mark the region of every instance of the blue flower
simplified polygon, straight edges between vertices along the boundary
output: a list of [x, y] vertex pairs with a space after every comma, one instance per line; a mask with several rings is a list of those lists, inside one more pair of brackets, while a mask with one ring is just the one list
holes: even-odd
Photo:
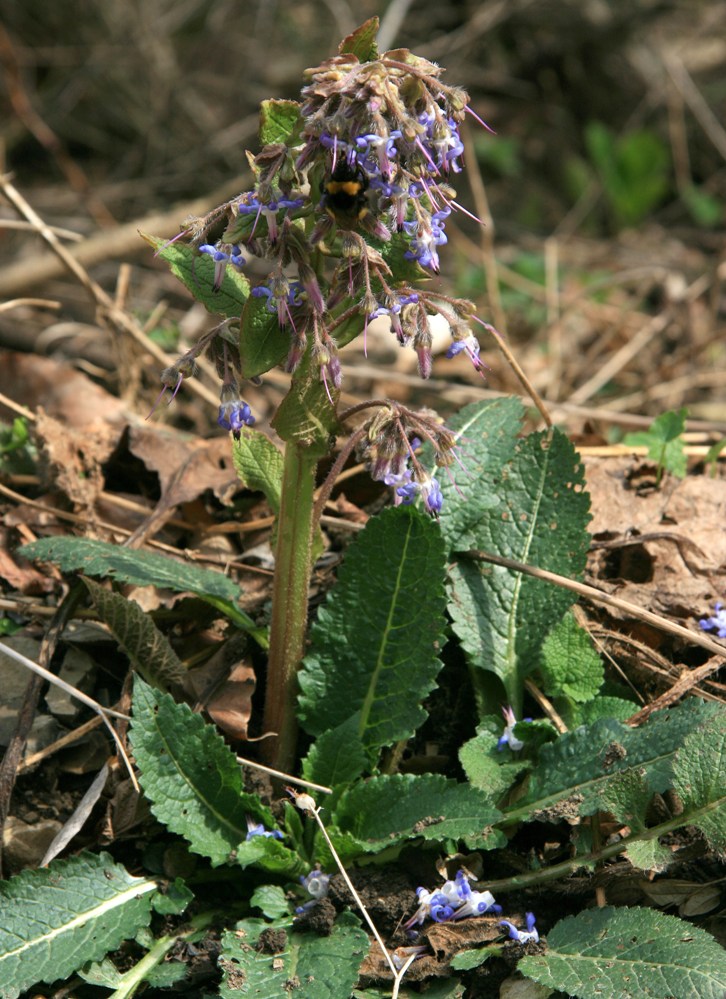
[[311, 908], [321, 899], [327, 896], [329, 888], [330, 875], [322, 873], [319, 869], [314, 869], [306, 876], [301, 876], [299, 880], [308, 893], [311, 897], [309, 901], [298, 907], [295, 910], [297, 914], [308, 911]]
[[260, 201], [256, 194], [245, 195], [245, 200], [238, 203], [237, 210], [240, 215], [256, 214], [256, 219], [250, 235], [254, 234], [260, 216], [264, 217], [267, 223], [269, 239], [272, 243], [276, 243], [279, 233], [277, 215], [280, 210], [299, 208], [304, 204], [305, 199], [301, 197], [292, 199], [283, 197], [271, 199], [266, 202]]
[[715, 615], [705, 618], [699, 620], [699, 625], [703, 630], [710, 631], [716, 631], [719, 638], [726, 638], [726, 610], [721, 602], [715, 603]]
[[247, 815], [247, 821], [248, 831], [246, 837], [246, 842], [254, 838], [259, 836], [267, 838], [283, 839], [283, 833], [278, 830], [267, 831], [263, 824], [255, 824], [253, 819]]
[[531, 912], [527, 912], [525, 917], [526, 921], [527, 930], [518, 930], [511, 921], [503, 920], [500, 921], [500, 925], [508, 928], [509, 934], [509, 938], [516, 941], [522, 945], [531, 941], [536, 943], [539, 942], [539, 934], [535, 927], [535, 915]]
[[239, 388], [233, 380], [223, 385], [220, 396], [220, 404], [217, 422], [221, 427], [238, 435], [243, 426], [253, 426], [256, 420], [252, 415], [250, 407], [239, 395]]
[[421, 924], [428, 917], [437, 922], [441, 922], [482, 915], [488, 912], [501, 913], [501, 906], [497, 905], [491, 893], [473, 891], [469, 884], [469, 877], [464, 870], [459, 870], [454, 880], [447, 880], [440, 889], [430, 892], [420, 886], [416, 892], [419, 903], [417, 911], [404, 925], [404, 929], [409, 930], [416, 924]]
[[456, 876], [456, 882], [461, 901], [460, 906], [453, 915], [453, 919], [457, 919], [481, 915], [491, 911], [500, 914], [502, 910], [501, 906], [495, 903], [494, 896], [488, 891], [480, 892], [472, 890], [465, 872], [461, 869]]
[[213, 288], [216, 292], [221, 286], [227, 264], [230, 264], [239, 270], [245, 265], [246, 261], [237, 245], [218, 243], [216, 245], [204, 244], [199, 247], [199, 252], [211, 256], [215, 264]]
[[420, 221], [404, 222], [404, 231], [415, 237], [411, 242], [410, 249], [403, 255], [407, 259], [416, 260], [422, 266], [438, 272], [440, 268], [439, 257], [436, 247], [447, 243], [447, 237], [444, 230], [445, 220], [452, 211], [448, 207], [434, 213], [431, 217], [430, 226], [423, 226]]
[[480, 345], [476, 337], [471, 333], [460, 339], [455, 340], [446, 352], [446, 357], [450, 359], [462, 352], [466, 353], [477, 371], [481, 372], [485, 366], [479, 357], [480, 351]]
[[[512, 751], [519, 751], [524, 747], [524, 743], [514, 735], [514, 728], [517, 722], [514, 712], [510, 705], [502, 708], [503, 715], [507, 724], [502, 735], [498, 741], [497, 747], [500, 751], [507, 744]], [[531, 722], [532, 718], [526, 718], [522, 721]]]
[[411, 505], [419, 495], [423, 498], [424, 507], [432, 516], [438, 517], [443, 505], [443, 495], [437, 479], [432, 475], [425, 478], [421, 481], [412, 479], [396, 489], [396, 493], [403, 505]]

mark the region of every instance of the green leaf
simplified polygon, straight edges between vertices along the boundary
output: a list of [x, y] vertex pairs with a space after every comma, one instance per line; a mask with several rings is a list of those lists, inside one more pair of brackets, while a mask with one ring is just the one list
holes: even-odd
[[168, 695], [153, 689], [136, 676], [134, 684], [133, 716], [130, 733], [132, 749], [140, 771], [140, 781], [155, 816], [172, 831], [184, 837], [193, 851], [209, 858], [214, 867], [234, 859], [242, 866], [276, 858], [294, 868], [296, 859], [279, 841], [258, 836], [246, 842], [248, 816], [272, 830], [275, 825], [271, 812], [261, 804], [257, 796], [243, 792], [239, 764], [214, 727], [184, 704], [178, 704]]
[[280, 327], [276, 312], [270, 312], [267, 307], [268, 299], [251, 295], [245, 304], [240, 323], [239, 348], [241, 372], [245, 378], [253, 378], [266, 372], [283, 362], [290, 351], [291, 339], [288, 331]]
[[316, 739], [303, 763], [302, 775], [306, 780], [326, 786], [334, 787], [339, 784], [350, 784], [366, 770], [369, 761], [358, 728], [360, 714], [356, 713], [336, 727], [325, 732]]
[[544, 692], [553, 697], [565, 697], [574, 702], [589, 702], [596, 696], [604, 678], [604, 670], [600, 658], [593, 648], [587, 632], [580, 627], [572, 614], [568, 613], [549, 633], [543, 643], [541, 668]]
[[151, 895], [158, 887], [154, 881], [132, 876], [106, 853], [97, 856], [86, 854], [53, 862], [46, 868], [25, 872], [0, 884], [0, 999], [17, 999], [21, 991], [38, 982], [52, 982], [70, 975], [86, 962], [100, 959], [149, 923]]
[[[359, 783], [343, 793], [333, 811], [332, 825], [344, 835], [342, 845], [343, 852], [376, 852], [415, 836], [428, 841], [462, 840], [471, 848], [490, 849], [503, 843], [497, 835], [492, 835], [491, 825], [501, 817], [484, 793], [466, 784], [460, 784], [441, 775], [398, 775], [377, 776]], [[337, 837], [332, 835], [338, 849]]]
[[726, 710], [722, 709], [701, 727], [695, 730], [686, 737], [682, 747], [677, 751], [674, 763], [674, 788], [681, 799], [690, 824], [696, 825], [702, 832], [712, 849], [726, 855]]
[[[589, 497], [584, 488], [584, 470], [570, 441], [556, 429], [549, 441], [547, 433], [537, 433], [516, 442], [514, 454], [502, 469], [494, 486], [499, 496], [499, 506], [483, 511], [477, 523], [471, 525], [466, 535], [476, 548], [578, 579], [583, 572], [589, 541], [586, 526], [589, 521]], [[462, 560], [451, 569], [449, 609], [455, 631], [473, 667], [494, 672], [503, 683], [508, 700], [519, 717], [524, 679], [538, 667], [543, 640], [553, 625], [573, 603], [576, 596], [561, 587], [496, 566]]]
[[573, 727], [580, 725], [589, 725], [601, 718], [611, 718], [624, 722], [636, 712], [637, 706], [631, 701], [613, 696], [601, 695], [596, 697], [588, 703], [572, 705], [567, 715], [568, 724]]
[[421, 703], [433, 687], [442, 664], [436, 653], [445, 632], [444, 546], [436, 523], [409, 507], [390, 508], [371, 520], [346, 551], [337, 586], [332, 590], [312, 630], [311, 648], [300, 673], [300, 720], [309, 733], [319, 735], [356, 715], [358, 740], [371, 751], [411, 736], [427, 715]]
[[547, 934], [547, 952], [541, 955], [524, 956], [517, 965], [520, 973], [577, 999], [602, 999], [606, 996], [621, 999], [662, 999], [666, 997], [692, 997], [700, 999], [723, 999], [726, 988], [726, 962], [723, 949], [710, 934], [673, 916], [638, 907], [618, 909], [608, 907], [589, 910], [562, 920]]
[[492, 801], [498, 799], [531, 764], [527, 759], [517, 759], [512, 762], [511, 757], [507, 759], [497, 748], [497, 736], [486, 732], [481, 732], [472, 739], [463, 744], [459, 752], [459, 759], [468, 779], [473, 786], [485, 792]]
[[250, 905], [260, 909], [266, 918], [273, 919], [290, 915], [290, 904], [283, 889], [276, 885], [261, 885], [256, 888], [250, 898]]
[[375, 16], [370, 18], [342, 41], [339, 47], [339, 54], [354, 54], [361, 63], [372, 61], [378, 59], [377, 37], [379, 26], [379, 18]]
[[81, 578], [99, 615], [128, 656], [132, 665], [146, 681], [156, 687], [167, 690], [174, 685], [181, 685], [186, 677], [186, 670], [164, 635], [157, 629], [150, 616], [134, 601], [107, 589], [87, 578]]
[[600, 809], [606, 809], [624, 821], [632, 808], [632, 798], [627, 792], [619, 803], [610, 786], [614, 775], [633, 769], [643, 774], [644, 784], [643, 795], [647, 797], [671, 787], [674, 754], [689, 733], [696, 730], [716, 713], [714, 705], [691, 698], [670, 710], [658, 712], [636, 730], [612, 719], [601, 719], [593, 724], [564, 734], [555, 742], [541, 747], [538, 763], [530, 774], [526, 794], [504, 812], [509, 820], [543, 818], [543, 812], [561, 817], [571, 814], [588, 815]]
[[685, 427], [688, 410], [684, 407], [677, 411], [669, 411], [657, 417], [647, 431], [625, 434], [624, 443], [630, 446], [647, 446], [649, 458], [657, 464], [659, 471], [666, 470], [679, 478], [684, 478], [687, 471], [687, 462], [684, 443], [682, 437]]
[[501, 956], [502, 949], [501, 945], [491, 945], [478, 948], [473, 948], [462, 951], [454, 955], [451, 961], [451, 967], [456, 970], [466, 971], [480, 966], [492, 957]]
[[177, 592], [191, 592], [229, 616], [237, 626], [251, 633], [260, 641], [262, 634], [250, 617], [238, 608], [238, 602], [243, 592], [230, 578], [214, 570], [205, 569], [155, 553], [130, 549], [109, 543], [86, 538], [70, 537], [53, 537], [38, 540], [17, 550], [25, 558], [56, 563], [63, 572], [81, 572], [89, 576], [113, 579], [119, 582], [140, 586], [154, 585], [159, 588], [167, 588]]
[[480, 522], [488, 517], [491, 510], [501, 504], [500, 486], [502, 467], [512, 458], [524, 411], [519, 399], [508, 397], [468, 405], [447, 422], [447, 426], [455, 433], [459, 441], [461, 464], [455, 463], [449, 470], [452, 476], [440, 475], [444, 502], [439, 522], [449, 552], [462, 551], [477, 547]]
[[240, 479], [248, 488], [262, 491], [275, 514], [279, 513], [283, 470], [283, 456], [279, 450], [266, 435], [245, 426], [240, 432], [239, 439], [232, 440], [232, 456], [235, 469]]
[[301, 117], [299, 103], [291, 100], [269, 99], [261, 101], [260, 108], [260, 119], [259, 140], [262, 147], [269, 144], [278, 143], [289, 145], [294, 145], [303, 123]]
[[300, 999], [340, 999], [349, 995], [358, 978], [358, 971], [369, 948], [368, 938], [353, 913], [345, 912], [338, 917], [330, 935], [326, 937], [289, 933], [285, 948], [275, 955], [256, 948], [261, 932], [272, 928], [289, 930], [290, 922], [271, 924], [259, 920], [247, 919], [240, 922], [234, 931], [223, 933], [220, 963], [225, 977], [220, 989], [221, 999], [242, 999], [253, 995], [257, 999], [283, 999], [290, 995], [290, 981], [296, 980], [294, 995]]
[[167, 263], [175, 277], [179, 279], [196, 299], [206, 306], [209, 312], [229, 318], [238, 318], [241, 314], [250, 294], [250, 284], [245, 275], [230, 267], [225, 268], [224, 276], [219, 290], [214, 290], [214, 280], [215, 264], [209, 254], [201, 254], [188, 244], [168, 241], [141, 233], [142, 238], [156, 251], [156, 255]]

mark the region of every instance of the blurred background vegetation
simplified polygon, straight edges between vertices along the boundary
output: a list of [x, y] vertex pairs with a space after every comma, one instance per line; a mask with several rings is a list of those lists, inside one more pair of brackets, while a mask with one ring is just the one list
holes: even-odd
[[[176, 221], [157, 235], [173, 236], [191, 198], [212, 206], [249, 185], [245, 149], [256, 150], [257, 106], [263, 97], [297, 97], [303, 70], [335, 52], [340, 38], [374, 13], [382, 17], [382, 47], [406, 46], [446, 67], [447, 81], [467, 88], [474, 108], [498, 133], [493, 137], [469, 120], [468, 163], [458, 198], [488, 223], [483, 230], [460, 213], [449, 223], [453, 238], [443, 266], [457, 293], [476, 299], [480, 315], [507, 333], [538, 389], [550, 398], [650, 414], [685, 404], [692, 414], [725, 420], [723, 326], [723, 234], [726, 199], [726, 133], [721, 123], [726, 93], [726, 4], [712, 0], [397, 0], [384, 2], [333, 0], [90, 0], [56, 3], [27, 0], [6, 6], [0, 37], [5, 165], [43, 219], [88, 237], [107, 230], [109, 250], [97, 256], [93, 276], [112, 287], [119, 260], [135, 260], [132, 309], [147, 316], [164, 296], [172, 303], [162, 326], [173, 343], [188, 304], [141, 243], [115, 244], [110, 235], [118, 225], [160, 211]], [[31, 285], [38, 240], [0, 227], [1, 252], [8, 265], [23, 262]], [[31, 350], [36, 317], [23, 313], [0, 320], [0, 346]], [[500, 392], [517, 388], [508, 372], [496, 370], [488, 382]], [[601, 379], [597, 372], [636, 338], [629, 356]], [[62, 297], [68, 277], [45, 283], [42, 293]], [[500, 367], [493, 345], [483, 343], [490, 365]], [[642, 332], [655, 316], [664, 318], [654, 333]], [[22, 292], [18, 279], [4, 294]], [[84, 318], [78, 302], [72, 317]]]

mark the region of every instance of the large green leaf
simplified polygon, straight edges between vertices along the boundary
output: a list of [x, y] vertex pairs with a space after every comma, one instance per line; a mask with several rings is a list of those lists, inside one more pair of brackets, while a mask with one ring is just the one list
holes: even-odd
[[124, 583], [140, 586], [152, 585], [178, 592], [191, 592], [229, 616], [237, 626], [249, 632], [264, 643], [264, 637], [251, 618], [238, 608], [242, 592], [233, 580], [219, 572], [202, 568], [152, 552], [140, 551], [93, 539], [73, 537], [48, 537], [23, 546], [17, 551], [25, 558], [57, 563], [62, 572], [81, 572], [85, 575], [111, 579]]
[[[512, 458], [504, 465], [493, 487], [499, 497], [498, 506], [485, 512], [466, 534], [476, 548], [577, 579], [583, 572], [588, 547], [589, 497], [584, 490], [584, 471], [569, 440], [555, 429], [550, 439], [547, 433], [537, 433], [517, 442]], [[519, 715], [524, 679], [537, 668], [544, 637], [576, 599], [570, 591], [505, 568], [462, 560], [451, 570], [449, 610], [456, 633], [473, 667], [494, 672], [500, 679], [515, 713]]]
[[411, 736], [427, 715], [420, 703], [432, 689], [441, 664], [436, 651], [445, 637], [444, 546], [436, 523], [409, 507], [388, 509], [370, 521], [347, 550], [337, 585], [331, 592], [312, 630], [311, 648], [300, 674], [300, 719], [307, 731], [315, 735], [336, 728], [355, 715], [358, 739], [371, 751]]
[[226, 268], [220, 289], [214, 291], [214, 280], [215, 264], [209, 254], [201, 254], [190, 245], [180, 242], [170, 242], [141, 233], [142, 238], [154, 248], [157, 256], [166, 262], [175, 276], [184, 284], [194, 297], [203, 304], [211, 313], [230, 318], [239, 318], [250, 293], [250, 284], [246, 276], [230, 267]]
[[503, 844], [504, 840], [490, 828], [502, 816], [491, 804], [487, 795], [468, 784], [460, 784], [441, 775], [398, 775], [374, 777], [358, 783], [342, 794], [334, 809], [331, 824], [343, 837], [332, 831], [336, 846], [344, 857], [363, 852], [377, 852], [413, 837], [436, 841], [462, 839], [468, 847], [490, 849]]
[[103, 853], [97, 856], [86, 854], [54, 862], [47, 868], [24, 872], [0, 885], [0, 999], [17, 999], [21, 991], [38, 982], [52, 982], [70, 975], [86, 962], [99, 959], [149, 924], [151, 898], [158, 885], [153, 881], [132, 876], [108, 855]]
[[156, 627], [151, 618], [136, 602], [105, 588], [89, 579], [82, 577], [83, 582], [101, 619], [108, 627], [128, 656], [133, 666], [147, 682], [166, 691], [173, 685], [181, 685], [186, 677], [186, 671], [167, 639]]
[[534, 980], [578, 999], [602, 999], [609, 997], [620, 999], [723, 999], [726, 989], [726, 956], [723, 949], [710, 934], [673, 916], [638, 907], [617, 909], [608, 907], [586, 911], [559, 921], [547, 935], [547, 951], [543, 954], [523, 957], [518, 964], [518, 971]]
[[453, 464], [446, 475], [440, 475], [444, 503], [440, 517], [440, 527], [448, 549], [452, 553], [478, 547], [479, 540], [478, 522], [489, 516], [489, 512], [503, 504], [501, 484], [502, 470], [513, 454], [524, 411], [518, 399], [510, 396], [467, 405], [447, 422], [447, 427], [455, 433], [458, 441], [459, 462]]
[[[723, 719], [723, 714], [713, 704], [691, 699], [670, 710], [658, 712], [645, 725], [635, 729], [613, 719], [601, 719], [588, 726], [582, 726], [541, 747], [538, 762], [530, 774], [526, 792], [513, 807], [505, 810], [508, 820], [541, 817], [545, 810], [557, 815], [587, 815], [601, 809], [611, 811], [623, 822], [633, 818], [633, 793], [629, 784], [615, 778], [634, 769], [643, 781], [639, 797], [642, 807], [646, 807], [649, 796], [672, 786], [674, 755], [687, 737], [717, 714]], [[621, 800], [616, 792], [621, 788]]]
[[258, 836], [246, 843], [248, 816], [270, 829], [274, 828], [274, 818], [255, 795], [243, 793], [239, 764], [214, 727], [184, 704], [176, 703], [170, 696], [152, 688], [137, 676], [134, 685], [134, 706], [130, 737], [133, 752], [140, 771], [140, 781], [155, 816], [172, 831], [183, 836], [193, 851], [209, 858], [214, 866], [233, 860], [244, 867], [253, 862], [274, 870], [296, 870], [298, 860], [278, 840]]
[[722, 709], [705, 723], [687, 736], [682, 747], [677, 751], [674, 763], [674, 788], [682, 801], [685, 813], [690, 816], [689, 823], [698, 826], [714, 850], [726, 855], [726, 710]]
[[[291, 922], [282, 920], [273, 924], [257, 919], [246, 919], [238, 923], [236, 929], [223, 935], [220, 962], [225, 977], [219, 991], [222, 999], [243, 999], [252, 995], [258, 999], [287, 999], [291, 994], [291, 982], [296, 982], [292, 992], [297, 999], [342, 999], [349, 996], [358, 978], [358, 971], [369, 948], [368, 938], [353, 913], [345, 912], [338, 917], [330, 935], [324, 937], [291, 933]], [[288, 937], [278, 953], [272, 954], [256, 946], [262, 932], [272, 928], [287, 931]]]

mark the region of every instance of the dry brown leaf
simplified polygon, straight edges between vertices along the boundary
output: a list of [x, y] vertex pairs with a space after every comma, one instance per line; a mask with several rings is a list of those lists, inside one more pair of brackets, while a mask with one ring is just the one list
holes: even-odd
[[[41, 405], [48, 415], [62, 422], [66, 427], [91, 432], [95, 430], [102, 431], [110, 424], [118, 425], [134, 418], [122, 401], [111, 395], [70, 364], [45, 357], [5, 350], [0, 352], [0, 392], [33, 411]], [[7, 420], [15, 416], [0, 405], [0, 417]]]
[[0, 528], [0, 578], [4, 579], [13, 589], [25, 595], [36, 595], [51, 592], [55, 586], [54, 580], [41, 573], [25, 560], [16, 561], [9, 552], [9, 531]]
[[240, 655], [241, 644], [234, 640], [223, 645], [207, 663], [188, 672], [188, 689], [213, 720], [231, 739], [246, 740], [251, 714], [251, 700], [256, 684], [255, 671]]

